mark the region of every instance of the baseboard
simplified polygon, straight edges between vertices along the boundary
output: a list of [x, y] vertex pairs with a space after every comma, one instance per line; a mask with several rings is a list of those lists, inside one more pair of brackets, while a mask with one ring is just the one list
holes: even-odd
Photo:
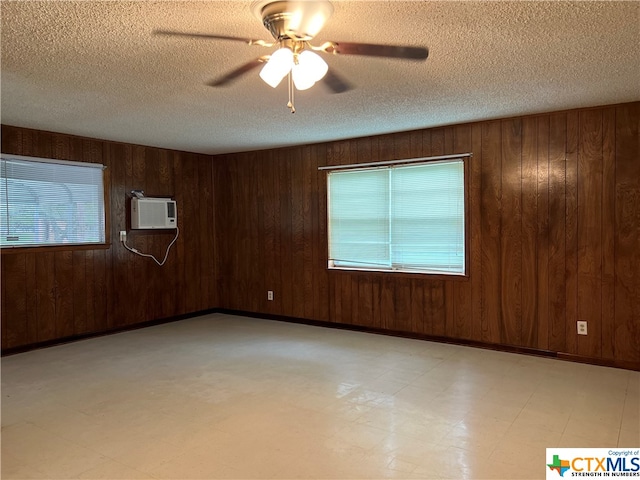
[[597, 358], [590, 357], [566, 353], [558, 352], [556, 356], [560, 359], [578, 363], [583, 363], [609, 367], [621, 368], [629, 370], [640, 371], [640, 362], [624, 361], [611, 359]]
[[1, 356], [8, 356], [44, 348], [65, 344], [72, 343], [77, 341], [100, 337], [113, 334], [174, 322], [198, 316], [217, 312], [217, 309], [210, 309], [192, 313], [174, 316], [161, 319], [147, 321], [136, 324], [121, 326], [106, 330], [75, 335], [35, 343], [26, 345], [2, 349]]
[[321, 327], [347, 330], [378, 334], [458, 345], [510, 353], [515, 353], [548, 358], [555, 358], [561, 360], [636, 371], [640, 371], [640, 362], [635, 362], [594, 358], [547, 350], [525, 347], [490, 343], [471, 340], [392, 330], [348, 324], [344, 324], [278, 315], [227, 309], [217, 309], [217, 312], [234, 315], [310, 325]]

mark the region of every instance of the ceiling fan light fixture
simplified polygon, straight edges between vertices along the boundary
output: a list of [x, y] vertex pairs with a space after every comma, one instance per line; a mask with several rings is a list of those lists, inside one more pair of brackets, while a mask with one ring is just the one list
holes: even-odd
[[271, 33], [276, 40], [287, 38], [304, 41], [310, 40], [317, 35], [333, 12], [333, 5], [327, 0], [260, 0], [252, 2], [251, 9], [258, 18], [262, 20], [263, 24]]
[[261, 70], [259, 75], [265, 82], [273, 88], [276, 88], [282, 80], [292, 69], [294, 62], [292, 50], [286, 47], [283, 47], [274, 52], [266, 64]]
[[294, 85], [297, 90], [306, 90], [312, 87], [316, 82], [313, 77], [312, 73], [300, 65], [297, 64], [293, 66], [292, 73], [292, 77]]
[[293, 81], [297, 90], [306, 90], [312, 87], [315, 83], [323, 78], [326, 74], [328, 70], [328, 64], [317, 54], [309, 50], [305, 50], [296, 56], [292, 70]]
[[303, 32], [308, 36], [312, 38], [316, 36], [321, 30], [333, 12], [333, 8], [330, 4], [328, 5], [323, 1], [319, 6], [315, 5], [314, 11], [310, 12], [306, 12], [306, 15], [303, 15], [304, 22], [301, 22], [301, 26], [295, 31], [299, 32]]
[[300, 9], [299, 9], [294, 12], [292, 12], [288, 22], [288, 29], [291, 31], [299, 31], [303, 20], [303, 16], [304, 12]]
[[328, 70], [328, 65], [321, 56], [310, 50], [303, 50], [298, 56], [298, 64], [307, 71], [314, 80], [316, 82], [322, 79], [326, 74]]

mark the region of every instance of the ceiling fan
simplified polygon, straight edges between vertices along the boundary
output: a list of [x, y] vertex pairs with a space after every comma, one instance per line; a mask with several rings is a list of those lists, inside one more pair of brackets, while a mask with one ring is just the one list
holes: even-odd
[[328, 41], [317, 47], [309, 42], [317, 35], [333, 12], [333, 5], [328, 0], [258, 0], [251, 3], [251, 10], [259, 18], [275, 40], [274, 42], [231, 36], [163, 30], [155, 30], [153, 34], [160, 35], [207, 39], [237, 41], [268, 48], [278, 46], [277, 50], [269, 55], [263, 55], [242, 65], [207, 84], [216, 87], [227, 85], [264, 63], [259, 76], [269, 85], [274, 88], [278, 86], [284, 78], [288, 76], [289, 92], [289, 109], [295, 114], [294, 99], [294, 90], [307, 90], [321, 79], [332, 93], [341, 93], [351, 89], [351, 85], [336, 73], [329, 70], [328, 65], [318, 53], [341, 55], [356, 55], [393, 58], [420, 61], [426, 60], [428, 56], [428, 49], [423, 47]]

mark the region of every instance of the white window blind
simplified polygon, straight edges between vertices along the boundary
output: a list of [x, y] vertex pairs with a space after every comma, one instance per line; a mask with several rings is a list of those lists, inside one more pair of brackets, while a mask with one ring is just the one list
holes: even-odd
[[72, 244], [96, 244], [105, 242], [105, 220], [103, 176], [103, 166], [89, 163], [54, 161], [2, 154], [0, 161], [0, 245], [4, 247], [37, 246]]
[[452, 274], [465, 275], [465, 215], [464, 160], [459, 159], [437, 162], [328, 172], [329, 268], [346, 268]]

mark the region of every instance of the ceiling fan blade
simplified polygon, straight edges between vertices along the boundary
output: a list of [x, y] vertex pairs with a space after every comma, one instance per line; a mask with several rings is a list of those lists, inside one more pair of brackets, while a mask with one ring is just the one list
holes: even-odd
[[424, 47], [385, 45], [360, 43], [346, 42], [331, 42], [331, 45], [325, 48], [326, 53], [333, 53], [343, 55], [358, 55], [397, 58], [415, 60], [425, 60], [428, 56], [428, 49]]
[[257, 40], [248, 38], [229, 36], [209, 34], [184, 32], [165, 30], [154, 30], [152, 34], [159, 35], [193, 38], [236, 41], [247, 43], [251, 45], [255, 44], [265, 46], [270, 46], [270, 44], [261, 40]]
[[330, 69], [322, 79], [324, 83], [332, 92], [337, 94], [345, 92], [353, 88], [349, 83], [340, 76]]
[[207, 83], [207, 85], [216, 87], [221, 86], [227, 85], [242, 75], [247, 73], [266, 61], [269, 57], [263, 56], [246, 63], [242, 65], [234, 70], [219, 78], [213, 81]]

